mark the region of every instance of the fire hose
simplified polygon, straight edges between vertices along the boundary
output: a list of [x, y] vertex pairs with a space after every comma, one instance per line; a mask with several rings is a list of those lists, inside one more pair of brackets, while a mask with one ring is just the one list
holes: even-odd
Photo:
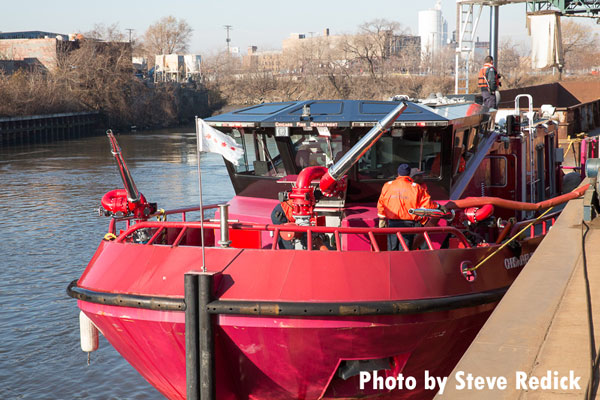
[[589, 188], [590, 184], [586, 184], [568, 193], [537, 203], [531, 203], [508, 200], [496, 197], [471, 197], [463, 199], [449, 201], [444, 205], [448, 209], [454, 209], [481, 206], [489, 204], [502, 208], [509, 209], [527, 211], [534, 211], [556, 206], [576, 198], [583, 196], [586, 190]]

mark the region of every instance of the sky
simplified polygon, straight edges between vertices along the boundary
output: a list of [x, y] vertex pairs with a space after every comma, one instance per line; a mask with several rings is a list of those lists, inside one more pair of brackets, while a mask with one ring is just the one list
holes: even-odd
[[[300, 1], [270, 0], [216, 0], [120, 1], [113, 0], [69, 2], [30, 0], [3, 2], [0, 18], [0, 31], [5, 32], [36, 30], [68, 34], [89, 31], [97, 24], [111, 25], [116, 23], [125, 34], [127, 28], [134, 29], [133, 36], [142, 36], [148, 26], [165, 16], [171, 15], [177, 18], [186, 20], [193, 30], [193, 36], [189, 48], [190, 52], [205, 55], [213, 54], [225, 48], [226, 31], [224, 25], [231, 25], [231, 46], [239, 47], [241, 53], [246, 53], [248, 46], [255, 45], [261, 50], [281, 49], [281, 41], [293, 33], [321, 35], [324, 28], [329, 28], [332, 35], [356, 32], [359, 24], [379, 18], [398, 22], [416, 35], [418, 30], [418, 11], [433, 8], [436, 0], [365, 0], [304, 0]], [[507, 40], [527, 47], [529, 42], [525, 24], [526, 18], [525, 3], [500, 6], [499, 30], [500, 42]], [[452, 0], [442, 0], [442, 15], [448, 22], [449, 35], [456, 28], [456, 2]], [[478, 32], [481, 41], [489, 41], [489, 7], [484, 7]], [[600, 25], [587, 18], [577, 18], [596, 32], [600, 33]]]

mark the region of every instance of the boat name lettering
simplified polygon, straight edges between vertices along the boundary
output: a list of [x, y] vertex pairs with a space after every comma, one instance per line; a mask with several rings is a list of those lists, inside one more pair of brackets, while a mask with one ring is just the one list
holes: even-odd
[[504, 265], [507, 270], [511, 269], [516, 268], [522, 267], [527, 263], [531, 256], [531, 253], [525, 253], [516, 258], [516, 256], [504, 259]]
[[[338, 123], [334, 122], [296, 122], [295, 125], [297, 127], [304, 127], [302, 128], [309, 127], [338, 127]], [[282, 125], [277, 125], [282, 123], [279, 123], [275, 125], [278, 126], [293, 126], [291, 125], [286, 125], [288, 124]]]
[[330, 122], [312, 122], [311, 121], [310, 126], [315, 127], [337, 127], [338, 125], [338, 123]]

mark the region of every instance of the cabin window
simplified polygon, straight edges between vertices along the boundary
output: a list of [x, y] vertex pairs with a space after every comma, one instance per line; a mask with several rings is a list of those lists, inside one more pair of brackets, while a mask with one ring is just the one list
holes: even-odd
[[505, 187], [507, 184], [507, 158], [504, 156], [488, 156], [489, 164], [490, 167], [488, 171], [486, 171], [486, 176], [485, 183], [486, 187]]
[[464, 146], [465, 150], [468, 147], [469, 143], [469, 129], [467, 129], [463, 131], [457, 131], [455, 135], [454, 144], [455, 147], [460, 147]]
[[479, 146], [484, 140], [485, 134], [484, 136], [484, 131], [479, 129], [479, 127], [475, 127], [471, 129], [471, 133], [469, 136], [469, 145], [465, 148], [467, 148], [467, 157], [469, 157], [477, 152]]
[[467, 129], [465, 130], [456, 132], [454, 140], [452, 155], [452, 176], [455, 176], [463, 172], [466, 168], [467, 154], [466, 150], [468, 145], [469, 137], [469, 130]]
[[246, 133], [243, 131], [233, 130], [233, 136], [238, 143], [244, 148], [244, 155], [236, 167], [236, 173], [247, 175], [261, 176], [282, 177], [287, 175], [281, 159], [275, 140], [274, 136], [254, 133]]
[[438, 179], [441, 175], [441, 148], [442, 142], [441, 131], [414, 129], [395, 129], [390, 133], [384, 134], [360, 159], [358, 165], [358, 171], [360, 179], [394, 179], [397, 175], [397, 169], [400, 164], [406, 163], [412, 168], [418, 169], [424, 172], [427, 179]]
[[340, 159], [344, 152], [342, 146], [342, 135], [331, 135], [330, 137], [320, 136], [315, 136], [304, 134], [296, 134], [291, 136], [291, 140], [293, 145], [293, 151], [296, 165], [300, 170], [309, 166], [321, 166], [328, 167]]

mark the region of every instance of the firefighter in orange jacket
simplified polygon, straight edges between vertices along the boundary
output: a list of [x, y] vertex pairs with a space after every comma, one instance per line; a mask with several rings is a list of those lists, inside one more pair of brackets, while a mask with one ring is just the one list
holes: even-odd
[[[411, 169], [408, 164], [401, 164], [398, 168], [398, 176], [394, 181], [390, 181], [384, 184], [377, 206], [379, 221], [379, 227], [386, 227], [386, 219], [388, 227], [421, 227], [423, 221], [421, 217], [411, 214], [407, 211], [412, 208], [441, 208], [436, 202], [432, 201], [430, 196], [426, 189], [411, 179], [410, 176]], [[388, 250], [402, 250], [399, 240], [395, 234], [390, 234], [388, 237]], [[410, 249], [415, 235], [406, 235], [402, 235], [409, 249]]]
[[481, 90], [484, 105], [490, 109], [497, 108], [496, 99], [496, 92], [501, 85], [500, 80], [500, 74], [498, 74], [493, 64], [493, 59], [491, 56], [487, 56], [484, 60], [484, 66], [480, 69], [478, 77], [478, 86]]

